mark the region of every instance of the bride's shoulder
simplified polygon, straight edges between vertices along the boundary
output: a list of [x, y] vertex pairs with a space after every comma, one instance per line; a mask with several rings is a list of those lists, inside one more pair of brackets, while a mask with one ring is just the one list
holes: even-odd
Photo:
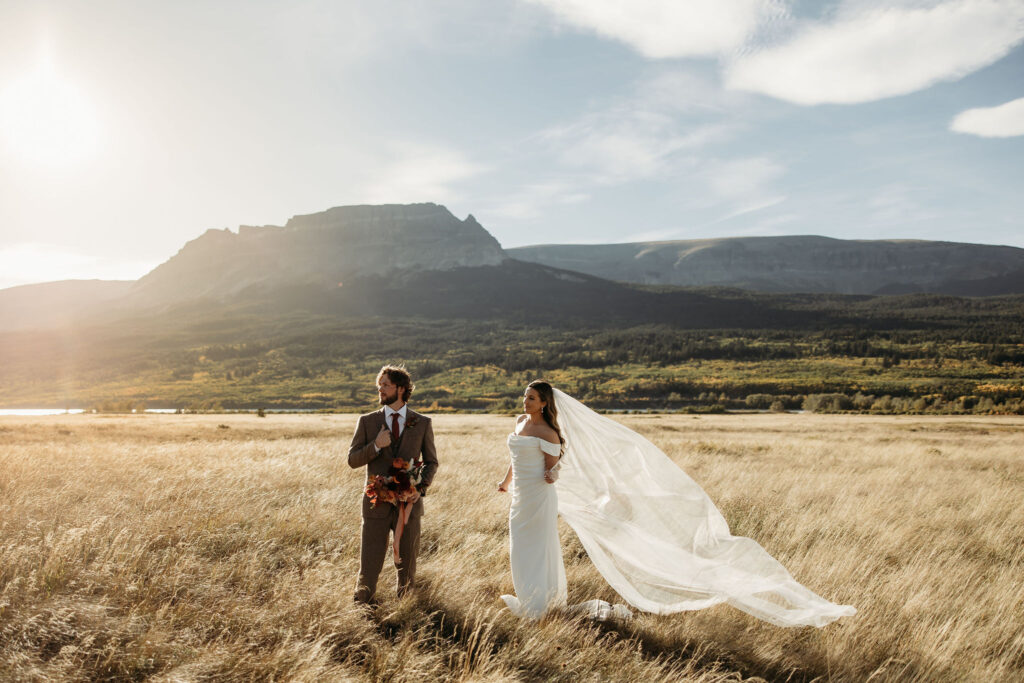
[[516, 420], [515, 421], [517, 425], [521, 423], [526, 419], [528, 418], [528, 414], [521, 414], [516, 416]]
[[539, 433], [535, 435], [544, 440], [554, 444], [560, 444], [558, 433], [554, 429], [547, 425], [540, 425], [537, 430]]

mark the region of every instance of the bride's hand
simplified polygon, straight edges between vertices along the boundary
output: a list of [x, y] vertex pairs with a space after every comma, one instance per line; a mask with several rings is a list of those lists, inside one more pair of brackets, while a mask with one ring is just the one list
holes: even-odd
[[504, 482], [500, 482], [497, 488], [498, 492], [507, 492], [507, 484]]

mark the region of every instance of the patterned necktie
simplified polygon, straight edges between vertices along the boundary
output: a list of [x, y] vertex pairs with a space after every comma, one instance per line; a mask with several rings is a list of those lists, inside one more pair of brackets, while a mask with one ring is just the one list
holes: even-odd
[[399, 437], [399, 415], [397, 412], [392, 414], [392, 425], [391, 429], [392, 441], [397, 444]]

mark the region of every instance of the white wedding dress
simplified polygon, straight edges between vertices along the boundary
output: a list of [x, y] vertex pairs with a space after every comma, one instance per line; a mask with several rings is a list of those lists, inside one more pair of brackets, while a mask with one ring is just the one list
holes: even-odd
[[510, 433], [507, 440], [513, 473], [509, 519], [511, 573], [516, 596], [502, 596], [511, 611], [520, 617], [539, 618], [549, 609], [564, 607], [567, 602], [566, 580], [557, 527], [558, 501], [555, 487], [544, 481], [545, 462], [544, 451], [553, 456], [559, 455], [560, 446], [536, 437]]
[[[556, 456], [559, 446], [537, 438], [512, 434], [507, 438], [513, 466], [512, 500], [510, 511], [510, 560], [516, 596], [501, 596], [515, 614], [536, 619], [550, 609], [564, 607], [567, 601], [565, 576], [557, 530], [557, 513], [573, 528], [596, 568], [620, 596], [637, 609], [658, 614], [700, 609], [724, 602], [779, 626], [821, 626], [856, 612], [853, 607], [831, 603], [799, 584], [785, 568], [752, 539], [731, 535], [726, 521], [703, 490], [650, 441], [622, 425], [598, 414], [556, 388], [555, 402], [566, 447], [556, 485], [545, 483], [543, 449]], [[602, 618], [629, 614], [627, 609], [599, 601], [589, 601], [571, 608]]]

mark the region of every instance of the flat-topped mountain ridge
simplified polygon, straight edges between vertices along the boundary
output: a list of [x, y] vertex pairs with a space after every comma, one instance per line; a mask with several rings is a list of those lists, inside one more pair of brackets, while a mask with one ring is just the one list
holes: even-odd
[[777, 237], [749, 237], [589, 245], [549, 244], [506, 249], [506, 253], [513, 258], [625, 282], [654, 285], [735, 287], [754, 291], [856, 294], [898, 294], [928, 292], [967, 296], [1024, 293], [1024, 249], [1006, 246], [915, 240], [846, 240], [817, 236], [781, 236]]
[[338, 286], [351, 279], [381, 273], [388, 269], [404, 272], [498, 265], [507, 259], [499, 243], [471, 215], [460, 221], [443, 206], [428, 203], [406, 205], [346, 206], [292, 218], [283, 226], [240, 226], [237, 233], [227, 230], [210, 230], [185, 245], [177, 254], [136, 282], [132, 294], [133, 298], [149, 302], [203, 297], [225, 299], [254, 286], [266, 288], [301, 285]]
[[158, 317], [187, 307], [280, 316], [311, 314], [335, 319], [398, 315], [451, 319], [482, 318], [505, 322], [602, 320], [607, 324], [670, 324], [690, 327], [792, 324], [795, 311], [771, 310], [729, 293], [678, 288], [661, 291], [636, 286], [725, 287], [769, 294], [808, 293], [812, 296], [902, 294], [925, 292], [963, 296], [1024, 293], [1024, 248], [907, 240], [855, 241], [813, 236], [759, 237], [600, 245], [543, 245], [505, 250], [471, 214], [461, 221], [442, 205], [426, 204], [345, 206], [291, 218], [284, 226], [241, 226], [236, 230], [209, 230], [135, 282], [68, 281], [0, 289], [0, 332], [84, 325], [116, 325], [118, 321]]

